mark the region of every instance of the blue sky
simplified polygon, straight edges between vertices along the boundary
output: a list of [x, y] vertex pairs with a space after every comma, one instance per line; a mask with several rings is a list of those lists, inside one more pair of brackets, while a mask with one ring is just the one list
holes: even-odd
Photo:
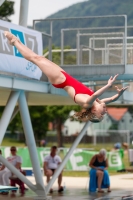
[[[29, 0], [29, 8], [28, 17], [28, 21], [27, 25], [32, 25], [33, 19], [43, 19], [49, 16], [50, 15], [55, 13], [60, 10], [68, 7], [74, 4], [85, 1], [87, 0]], [[20, 4], [20, 0], [13, 0], [15, 3], [15, 14], [10, 17], [10, 18], [12, 21], [12, 23], [17, 24], [19, 23], [19, 16]]]

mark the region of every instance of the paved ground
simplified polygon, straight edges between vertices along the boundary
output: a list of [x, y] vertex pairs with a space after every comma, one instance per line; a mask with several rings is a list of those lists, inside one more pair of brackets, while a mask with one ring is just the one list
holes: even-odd
[[[89, 178], [85, 178], [77, 177], [76, 178], [72, 177], [63, 177], [63, 183], [65, 183], [66, 189], [62, 194], [58, 194], [57, 189], [57, 182], [55, 182], [55, 184], [53, 186], [54, 191], [52, 195], [51, 195], [53, 200], [100, 200], [118, 200], [122, 199], [129, 200], [133, 200], [133, 174], [122, 174], [124, 175], [110, 176], [111, 182], [111, 186], [112, 192], [107, 194], [106, 189], [104, 194], [96, 193], [88, 193], [88, 184]], [[15, 198], [15, 200], [39, 200], [43, 200], [43, 198], [41, 197], [37, 197], [35, 193], [33, 191], [29, 190], [28, 190], [25, 195], [24, 197], [20, 197], [20, 194], [18, 193], [17, 192], [16, 197], [11, 197], [10, 194], [7, 196], [0, 195], [0, 200], [11, 200], [11, 198]], [[28, 177], [28, 178], [33, 184], [35, 183], [34, 178], [35, 177]], [[126, 196], [130, 196], [129, 195], [131, 196], [127, 198]], [[44, 181], [45, 183], [45, 179], [44, 177]]]

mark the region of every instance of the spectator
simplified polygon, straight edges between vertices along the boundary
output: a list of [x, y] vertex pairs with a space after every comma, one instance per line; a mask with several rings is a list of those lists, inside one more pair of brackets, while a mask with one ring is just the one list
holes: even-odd
[[128, 151], [129, 145], [125, 142], [121, 143], [123, 144], [119, 143], [115, 143], [114, 145], [114, 149], [113, 150], [121, 152], [120, 153], [122, 158], [125, 156], [123, 155], [128, 153]]
[[111, 192], [110, 187], [110, 183], [109, 176], [107, 171], [108, 165], [108, 161], [106, 155], [106, 151], [105, 149], [101, 149], [99, 153], [99, 154], [94, 155], [91, 160], [89, 165], [91, 168], [90, 172], [90, 176], [89, 191], [91, 192], [95, 192], [96, 190], [96, 188], [98, 188], [98, 192], [103, 193], [105, 192], [100, 188], [108, 188], [107, 192]]
[[115, 143], [114, 146], [114, 148], [115, 150], [119, 150], [121, 147], [121, 143], [117, 142], [119, 143]]
[[40, 141], [40, 145], [41, 147], [45, 147], [46, 145], [46, 141], [44, 139]]
[[[126, 143], [122, 143], [122, 144], [118, 142], [119, 143], [115, 143], [114, 145], [114, 149], [113, 147], [112, 151], [120, 152], [119, 153], [122, 160], [123, 161], [124, 155], [125, 155], [128, 148], [128, 144]], [[123, 162], [122, 167], [123, 168], [116, 171], [118, 172], [126, 172], [127, 170], [125, 168], [124, 162]]]
[[[47, 155], [44, 159], [44, 166], [43, 164], [44, 172], [45, 176], [46, 174], [47, 180], [47, 184], [50, 180], [50, 177], [53, 176], [53, 175], [61, 162], [61, 158], [57, 155], [56, 156], [57, 151], [57, 147], [56, 146], [52, 146], [51, 149], [50, 155]], [[61, 172], [58, 178], [58, 192], [62, 192], [63, 191], [63, 187], [61, 186], [62, 180], [62, 172]], [[53, 191], [52, 187], [50, 190], [50, 193], [54, 192]]]
[[[11, 153], [11, 156], [7, 157], [7, 161], [9, 162], [19, 170], [21, 169], [22, 160], [20, 156], [16, 155], [17, 151], [16, 147], [14, 146], [13, 145], [10, 149]], [[13, 176], [12, 175], [12, 172], [6, 167], [4, 166], [6, 165], [2, 165], [1, 169], [0, 170], [0, 185], [4, 185], [6, 186], [10, 185], [9, 182], [9, 177]], [[2, 192], [3, 195], [7, 195], [9, 193], [7, 192]]]
[[124, 158], [124, 151], [122, 147], [121, 143], [117, 142], [119, 143], [115, 143], [114, 145], [114, 149], [113, 147], [112, 151], [116, 151], [119, 152], [122, 159]]

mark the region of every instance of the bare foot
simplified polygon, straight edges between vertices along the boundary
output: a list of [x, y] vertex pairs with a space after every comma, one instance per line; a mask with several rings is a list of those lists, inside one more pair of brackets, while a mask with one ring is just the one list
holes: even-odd
[[13, 198], [17, 196], [16, 195], [15, 193], [11, 193], [10, 196], [11, 197]]
[[53, 193], [53, 189], [51, 187], [50, 192], [51, 193]]
[[63, 191], [65, 189], [61, 186], [58, 190], [59, 193]]
[[98, 193], [104, 193], [104, 191], [102, 190], [98, 190]]
[[20, 197], [24, 197], [26, 195], [23, 193], [18, 196]]
[[14, 42], [16, 41], [20, 42], [20, 40], [14, 35], [7, 31], [4, 32], [5, 38], [6, 36], [8, 40], [10, 44], [10, 45], [14, 46]]

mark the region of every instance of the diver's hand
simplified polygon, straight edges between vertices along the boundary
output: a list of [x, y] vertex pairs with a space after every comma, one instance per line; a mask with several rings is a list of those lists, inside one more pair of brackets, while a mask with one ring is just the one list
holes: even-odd
[[118, 76], [118, 74], [113, 77], [112, 78], [112, 75], [108, 81], [108, 85], [111, 86], [112, 86], [112, 85]]
[[100, 105], [102, 102], [99, 98], [96, 98], [96, 103], [97, 101]]
[[125, 87], [124, 87], [120, 89], [119, 90], [118, 86], [115, 86], [116, 89], [119, 96], [121, 96], [128, 87], [129, 86]]

